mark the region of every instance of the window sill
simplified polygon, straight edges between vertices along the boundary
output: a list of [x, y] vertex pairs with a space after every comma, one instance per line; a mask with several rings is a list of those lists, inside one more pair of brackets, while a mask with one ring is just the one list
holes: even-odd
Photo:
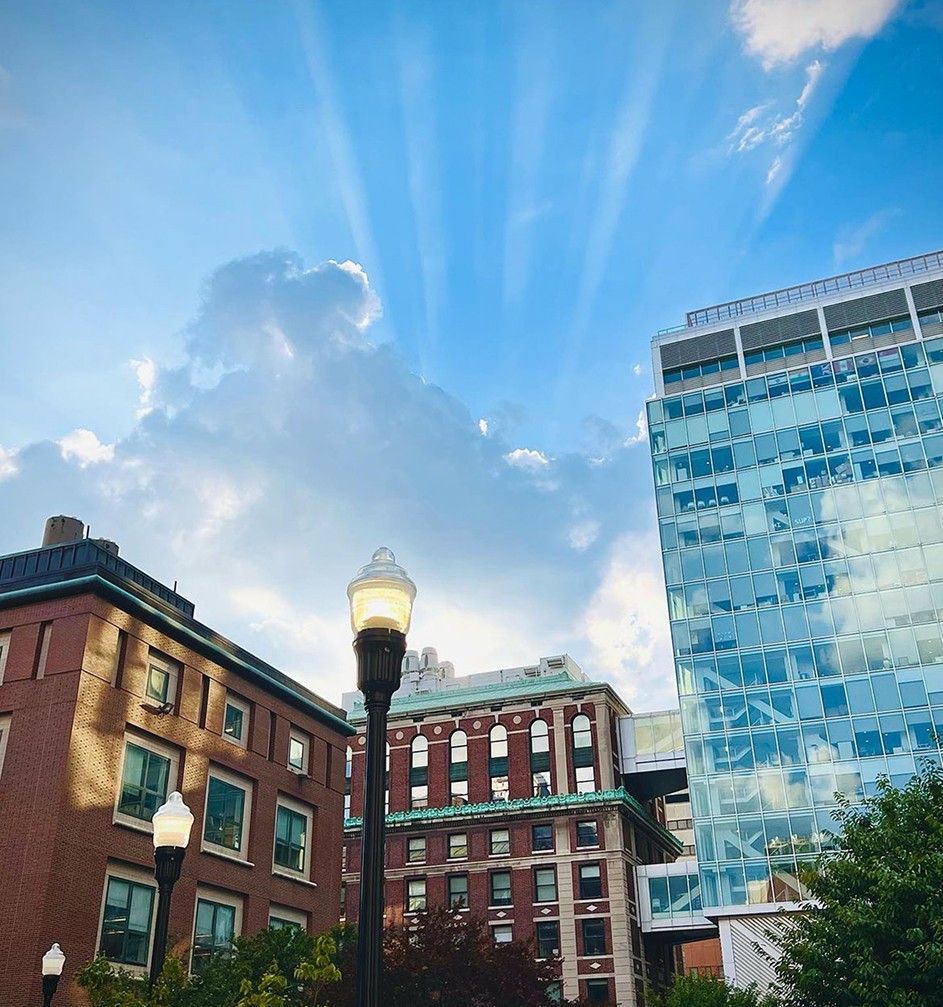
[[120, 815], [116, 813], [113, 816], [112, 824], [136, 832], [153, 836], [153, 827], [152, 823], [126, 816]]
[[494, 910], [496, 911], [509, 909], [513, 908], [513, 903], [508, 903], [504, 904], [489, 905], [487, 908], [489, 911]]
[[318, 887], [317, 883], [311, 881], [301, 875], [273, 868], [272, 875], [276, 877], [280, 877], [288, 880], [315, 888]]
[[223, 859], [243, 867], [252, 868], [256, 865], [241, 857], [234, 853], [222, 848], [201, 844], [200, 852]]
[[220, 736], [226, 741], [234, 746], [243, 750], [247, 750], [247, 741], [243, 740], [239, 740], [224, 733]]

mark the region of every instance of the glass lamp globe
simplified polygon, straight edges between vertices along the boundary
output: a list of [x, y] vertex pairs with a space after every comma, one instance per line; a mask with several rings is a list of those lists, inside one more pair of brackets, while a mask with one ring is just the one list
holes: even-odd
[[155, 847], [172, 847], [187, 848], [194, 817], [183, 801], [181, 793], [175, 791], [170, 794], [166, 803], [157, 810], [152, 818], [153, 826], [153, 839]]
[[53, 943], [52, 947], [42, 956], [42, 974], [45, 976], [61, 976], [65, 960], [65, 956], [58, 943]]
[[409, 628], [413, 603], [416, 595], [416, 587], [403, 568], [396, 563], [394, 555], [388, 548], [381, 547], [373, 554], [372, 561], [361, 569], [349, 584], [347, 591], [350, 603], [351, 627], [355, 634], [365, 629], [379, 628], [393, 630], [406, 634]]

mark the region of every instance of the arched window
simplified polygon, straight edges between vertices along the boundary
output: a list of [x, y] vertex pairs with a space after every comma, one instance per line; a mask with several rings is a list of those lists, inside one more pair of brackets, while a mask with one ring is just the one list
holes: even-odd
[[462, 804], [468, 801], [468, 763], [467, 734], [462, 730], [456, 730], [451, 735], [449, 741], [449, 779], [450, 797], [452, 804]]
[[530, 726], [530, 766], [532, 777], [533, 795], [537, 797], [549, 796], [551, 792], [549, 731], [547, 722], [541, 719], [535, 719]]
[[584, 714], [577, 714], [573, 719], [571, 724], [572, 732], [572, 751], [577, 793], [587, 793], [596, 791], [593, 744], [591, 723], [589, 717]]
[[509, 797], [507, 729], [502, 724], [496, 724], [491, 729], [489, 736], [489, 759], [490, 797], [492, 801], [507, 801]]
[[346, 749], [345, 774], [345, 789], [344, 812], [344, 817], [349, 819], [351, 810], [352, 765], [352, 750], [349, 745]]
[[423, 734], [417, 734], [412, 740], [410, 748], [410, 768], [409, 773], [410, 795], [410, 809], [424, 808], [428, 806], [428, 740]]

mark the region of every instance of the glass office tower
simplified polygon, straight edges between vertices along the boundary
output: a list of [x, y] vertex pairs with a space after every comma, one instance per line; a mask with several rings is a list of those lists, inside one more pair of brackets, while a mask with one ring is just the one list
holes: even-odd
[[822, 852], [838, 791], [854, 801], [873, 792], [880, 774], [903, 785], [921, 756], [940, 759], [934, 736], [943, 732], [943, 418], [943, 254], [936, 253], [690, 313], [681, 328], [659, 333], [652, 342], [657, 394], [648, 404], [648, 418], [676, 671], [681, 703], [703, 904], [709, 914], [743, 916], [802, 898], [797, 864]]

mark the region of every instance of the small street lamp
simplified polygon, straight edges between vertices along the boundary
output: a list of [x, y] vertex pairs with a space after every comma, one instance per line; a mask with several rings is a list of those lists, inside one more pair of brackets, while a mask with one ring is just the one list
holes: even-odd
[[358, 927], [356, 1007], [381, 1007], [384, 846], [385, 821], [384, 811], [387, 717], [393, 693], [400, 687], [403, 661], [416, 587], [388, 548], [380, 548], [373, 555], [371, 563], [363, 567], [348, 587], [352, 630], [356, 634], [353, 646], [357, 656], [358, 687], [363, 694], [366, 719], [365, 776]]
[[44, 1002], [44, 1007], [50, 1007], [53, 996], [56, 991], [66, 958], [58, 943], [53, 943], [50, 949], [42, 956], [42, 983]]
[[158, 904], [150, 976], [151, 988], [156, 983], [160, 976], [165, 960], [172, 890], [179, 877], [194, 818], [188, 807], [184, 804], [181, 793], [175, 791], [169, 795], [167, 802], [158, 809], [152, 817], [155, 866], [155, 878], [158, 884]]

